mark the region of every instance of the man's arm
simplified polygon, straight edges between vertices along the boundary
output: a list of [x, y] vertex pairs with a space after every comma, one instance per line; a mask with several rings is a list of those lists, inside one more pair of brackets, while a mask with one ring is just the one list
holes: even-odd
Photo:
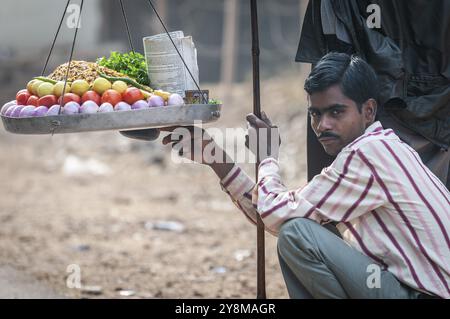
[[324, 169], [320, 174], [316, 176], [304, 187], [290, 191], [282, 184], [280, 175], [278, 162], [274, 159], [268, 158], [261, 162], [259, 169], [258, 190], [258, 211], [267, 227], [276, 232], [285, 220], [297, 217], [309, 218], [323, 224], [330, 221], [345, 222], [358, 217], [384, 204], [386, 199], [381, 188], [375, 180], [371, 171], [364, 161], [360, 150], [344, 150], [338, 156], [331, 166]]
[[233, 168], [235, 165], [235, 163], [211, 163], [210, 166], [218, 177], [219, 177], [220, 180], [223, 180], [229, 173]]
[[[252, 204], [252, 193], [255, 188], [255, 183], [241, 168], [236, 165], [226, 153], [217, 144], [212, 147], [208, 144], [216, 142], [203, 129], [192, 127], [183, 127], [184, 132], [176, 131], [177, 127], [160, 129], [171, 133], [162, 139], [162, 143], [166, 145], [170, 144], [172, 148], [178, 150], [178, 154], [191, 160], [210, 167], [220, 179], [220, 184], [222, 188], [230, 197], [233, 202], [244, 214], [251, 223], [256, 224], [256, 203]], [[203, 152], [207, 146], [215, 151], [215, 159], [219, 158], [218, 154], [222, 154], [220, 162], [215, 161], [210, 161], [202, 156], [195, 157], [194, 154], [195, 145]], [[202, 130], [197, 134], [193, 134], [195, 129]], [[181, 144], [182, 148], [179, 147]]]

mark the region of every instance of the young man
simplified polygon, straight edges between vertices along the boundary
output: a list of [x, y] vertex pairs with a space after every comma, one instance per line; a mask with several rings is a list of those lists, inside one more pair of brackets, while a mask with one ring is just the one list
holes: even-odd
[[[340, 53], [330, 53], [321, 59], [306, 80], [305, 86], [308, 96], [312, 128], [327, 154], [336, 156], [334, 162], [302, 188], [289, 190], [283, 185], [279, 171], [277, 148], [268, 147], [267, 156], [260, 158], [258, 185], [234, 163], [216, 163], [209, 164], [221, 180], [222, 187], [249, 220], [255, 223], [256, 214], [260, 214], [267, 230], [278, 236], [279, 261], [289, 294], [293, 298], [420, 298], [435, 297], [450, 298], [450, 194], [446, 188], [421, 161], [417, 153], [400, 139], [389, 129], [385, 130], [375, 118], [377, 107], [377, 78], [372, 68], [360, 58]], [[276, 130], [264, 114], [261, 120], [250, 114], [247, 118], [253, 130]], [[332, 222], [337, 223], [339, 237], [322, 225]], [[164, 144], [174, 142], [175, 138], [171, 133], [162, 140]], [[201, 148], [215, 141], [204, 139]], [[182, 139], [174, 143], [195, 144]]]

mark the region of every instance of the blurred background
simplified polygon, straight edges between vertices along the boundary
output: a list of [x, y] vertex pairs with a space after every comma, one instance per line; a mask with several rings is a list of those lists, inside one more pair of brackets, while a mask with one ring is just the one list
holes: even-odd
[[[158, 140], [150, 143], [126, 139], [116, 132], [105, 132], [43, 136], [19, 136], [0, 130], [0, 193], [0, 272], [7, 267], [25, 273], [62, 296], [90, 298], [216, 298], [220, 297], [251, 298], [256, 297], [256, 228], [247, 221], [221, 190], [217, 178], [210, 169], [196, 164], [174, 164], [169, 149]], [[197, 48], [201, 88], [210, 90], [210, 97], [223, 101], [222, 116], [219, 121], [205, 126], [221, 128], [246, 128], [245, 115], [252, 111], [250, 8], [249, 1], [225, 0], [153, 0], [169, 31], [183, 30], [185, 35], [191, 35]], [[306, 98], [303, 92], [303, 80], [310, 67], [294, 62], [307, 0], [259, 0], [258, 5], [260, 38], [261, 100], [262, 108], [280, 128], [282, 136], [281, 162], [285, 184], [290, 187], [301, 187], [306, 181]], [[0, 13], [0, 95], [4, 105], [35, 76], [40, 75], [67, 1], [55, 0], [3, 0]], [[93, 61], [114, 51], [127, 52], [129, 47], [124, 23], [118, 0], [85, 0], [74, 56], [75, 60]], [[164, 32], [146, 0], [123, 0], [135, 49], [143, 54], [142, 37]], [[286, 298], [287, 294], [277, 261], [276, 238], [266, 234], [267, 275], [267, 297], [272, 298]], [[68, 61], [74, 30], [63, 24], [45, 74]], [[78, 265], [81, 270], [81, 290], [67, 287], [68, 265]], [[250, 176], [254, 176], [254, 164], [242, 164]], [[233, 141], [226, 140], [227, 147], [233, 147]]]

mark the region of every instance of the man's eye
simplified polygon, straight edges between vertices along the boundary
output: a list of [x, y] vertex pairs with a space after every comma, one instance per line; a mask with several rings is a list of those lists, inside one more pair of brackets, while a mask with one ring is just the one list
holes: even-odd
[[316, 111], [311, 111], [309, 112], [311, 117], [316, 118], [320, 116], [320, 113]]
[[333, 115], [337, 115], [341, 114], [341, 111], [339, 110], [332, 110], [331, 113]]

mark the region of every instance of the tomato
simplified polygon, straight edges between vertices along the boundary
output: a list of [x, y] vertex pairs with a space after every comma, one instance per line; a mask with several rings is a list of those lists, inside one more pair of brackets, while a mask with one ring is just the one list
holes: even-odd
[[31, 95], [28, 99], [26, 103], [28, 105], [33, 105], [37, 107], [38, 105], [39, 107], [39, 98], [37, 96], [33, 95]]
[[23, 90], [19, 90], [16, 95], [16, 100], [18, 96], [18, 95], [24, 92], [28, 92], [29, 93], [27, 89], [21, 89]]
[[112, 89], [108, 89], [102, 94], [101, 101], [102, 105], [104, 103], [109, 103], [114, 106], [118, 103], [122, 101], [122, 95], [118, 92]]
[[27, 102], [31, 95], [26, 89], [18, 92], [16, 96], [17, 105], [27, 105]]
[[92, 101], [99, 105], [101, 104], [101, 96], [96, 92], [91, 90], [86, 92], [85, 92], [82, 97], [82, 103], [86, 102], [87, 101]]
[[127, 103], [131, 105], [135, 103], [136, 101], [144, 99], [144, 95], [143, 94], [139, 89], [134, 87], [129, 87], [131, 88], [127, 88], [125, 92], [123, 94], [123, 100]]
[[50, 107], [57, 103], [57, 99], [55, 95], [47, 95], [42, 97], [41, 97], [38, 102], [39, 106], [43, 106]]
[[[67, 104], [69, 102], [75, 102], [79, 104], [81, 104], [81, 98], [77, 95], [73, 93], [66, 93], [63, 98], [63, 105]], [[59, 104], [61, 101], [61, 97], [58, 101]]]

